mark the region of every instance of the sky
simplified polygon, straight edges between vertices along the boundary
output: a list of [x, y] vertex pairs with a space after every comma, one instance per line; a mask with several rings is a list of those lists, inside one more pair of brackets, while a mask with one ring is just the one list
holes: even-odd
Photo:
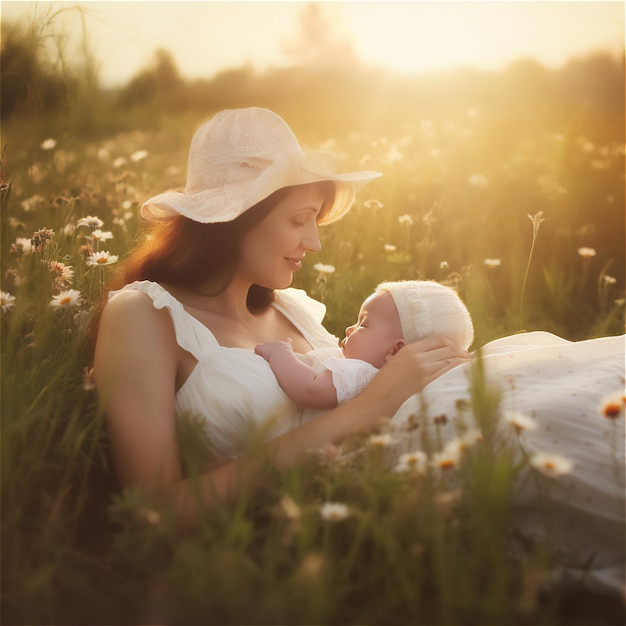
[[[624, 2], [584, 1], [447, 1], [353, 1], [317, 3], [327, 27], [321, 36], [348, 46], [363, 63], [403, 73], [422, 73], [459, 67], [497, 70], [520, 58], [532, 58], [551, 68], [559, 68], [571, 58], [605, 50], [616, 56], [624, 54]], [[164, 48], [171, 53], [182, 76], [187, 79], [208, 78], [223, 70], [248, 65], [260, 71], [293, 64], [294, 57], [287, 52], [299, 39], [303, 12], [310, 3], [290, 1], [140, 1], [24, 2], [15, 0], [1, 2], [1, 19], [8, 23], [35, 18], [41, 23], [51, 22], [46, 31], [53, 43], [62, 32], [66, 56], [81, 58], [83, 22], [88, 46], [98, 62], [101, 83], [108, 87], [122, 86], [140, 71], [150, 65], [157, 49]], [[86, 10], [81, 12], [71, 8], [78, 5]]]

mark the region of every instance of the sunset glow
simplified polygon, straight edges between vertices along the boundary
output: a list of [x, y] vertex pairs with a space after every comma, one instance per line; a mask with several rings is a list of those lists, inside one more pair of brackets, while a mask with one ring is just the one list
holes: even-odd
[[548, 66], [559, 66], [571, 57], [595, 50], [608, 50], [615, 54], [623, 50], [624, 10], [621, 3], [567, 2], [381, 2], [363, 3], [345, 3], [342, 7], [346, 25], [360, 58], [369, 63], [409, 73], [468, 66], [484, 69], [497, 69], [519, 58], [531, 57]]
[[191, 79], [211, 76], [224, 69], [247, 65], [259, 70], [295, 64], [290, 46], [301, 41], [307, 28], [311, 39], [319, 37], [363, 63], [403, 73], [418, 73], [458, 67], [498, 69], [519, 58], [532, 58], [549, 67], [559, 67], [571, 58], [602, 50], [618, 56], [624, 51], [624, 4], [620, 2], [442, 2], [318, 2], [319, 22], [315, 24], [303, 17], [311, 2], [160, 2], [155, 1], [107, 2], [85, 0], [81, 2], [2, 2], [2, 20], [27, 20], [33, 16], [79, 6], [87, 9], [83, 13], [73, 10], [64, 11], [54, 19], [54, 24], [77, 59], [81, 59], [82, 18], [85, 22], [88, 44], [99, 64], [102, 81], [107, 85], [121, 85], [149, 64], [158, 48], [164, 48], [171, 53], [183, 75]]

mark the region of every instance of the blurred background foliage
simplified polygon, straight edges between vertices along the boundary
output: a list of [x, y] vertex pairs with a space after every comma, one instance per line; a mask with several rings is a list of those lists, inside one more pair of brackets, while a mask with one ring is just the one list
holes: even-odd
[[[183, 187], [187, 145], [196, 126], [224, 107], [267, 106], [286, 118], [304, 147], [338, 151], [352, 168], [358, 165], [384, 172], [385, 176], [365, 191], [386, 207], [382, 211], [355, 211], [324, 237], [345, 242], [329, 255], [334, 257], [351, 242], [353, 259], [366, 247], [371, 265], [390, 268], [384, 246], [398, 243], [382, 236], [398, 237], [396, 218], [408, 213], [415, 223], [412, 233], [401, 236], [416, 252], [404, 266], [395, 259], [405, 277], [443, 278], [441, 264], [460, 274], [486, 257], [500, 259], [514, 271], [515, 280], [493, 277], [495, 314], [512, 314], [519, 300], [532, 229], [527, 217], [542, 211], [545, 220], [534, 251], [529, 307], [542, 315], [514, 321], [517, 329], [535, 327], [547, 313], [548, 329], [572, 338], [609, 331], [606, 324], [592, 327], [599, 306], [607, 306], [604, 274], [616, 279], [615, 296], [624, 285], [624, 64], [605, 53], [572, 60], [559, 69], [549, 69], [527, 58], [496, 72], [461, 69], [409, 77], [362, 64], [345, 43], [333, 39], [321, 13], [310, 3], [303, 11], [300, 35], [285, 50], [293, 65], [258, 73], [248, 66], [228, 69], [208, 79], [185, 81], [169, 51], [157, 50], [151, 63], [119, 89], [104, 89], [98, 84], [97, 61], [91, 56], [86, 35], [82, 64], [65, 63], [63, 39], [57, 39], [55, 61], [49, 61], [41, 44], [56, 16], [50, 12], [28, 26], [2, 23], [1, 109], [6, 166], [19, 157], [36, 156], [41, 139], [54, 136], [68, 147], [80, 141], [101, 142], [124, 136], [150, 153], [153, 167], [143, 174], [138, 192], [149, 196], [163, 185]], [[584, 273], [575, 248], [592, 247], [596, 253]], [[379, 227], [351, 237], [356, 220], [376, 220]], [[342, 330], [346, 311], [333, 310], [328, 320], [336, 333]], [[565, 301], [576, 283], [576, 304]], [[553, 270], [560, 275], [541, 278], [539, 273]], [[363, 289], [371, 289], [374, 276]], [[483, 289], [475, 297], [485, 300]]]

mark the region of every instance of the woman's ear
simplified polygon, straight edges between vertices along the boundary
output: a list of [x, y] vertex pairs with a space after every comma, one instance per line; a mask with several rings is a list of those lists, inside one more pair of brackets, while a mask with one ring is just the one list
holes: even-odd
[[396, 355], [399, 350], [406, 345], [406, 341], [401, 338], [396, 340], [395, 340], [385, 357], [385, 362], [389, 361], [392, 357]]

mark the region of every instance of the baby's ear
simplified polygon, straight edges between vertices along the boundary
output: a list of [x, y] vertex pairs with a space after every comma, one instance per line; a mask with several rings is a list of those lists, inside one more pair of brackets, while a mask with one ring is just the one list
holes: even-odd
[[388, 352], [385, 358], [386, 362], [398, 353], [399, 350], [406, 345], [406, 341], [400, 337], [399, 339], [395, 340]]

